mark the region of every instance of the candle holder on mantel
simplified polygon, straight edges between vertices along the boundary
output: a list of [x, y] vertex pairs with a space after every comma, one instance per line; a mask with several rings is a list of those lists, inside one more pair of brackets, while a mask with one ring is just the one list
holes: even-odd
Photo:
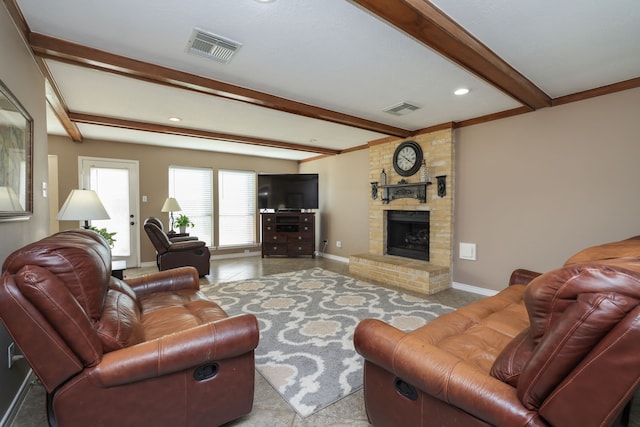
[[446, 196], [446, 175], [436, 176], [437, 184], [437, 195], [442, 198]]

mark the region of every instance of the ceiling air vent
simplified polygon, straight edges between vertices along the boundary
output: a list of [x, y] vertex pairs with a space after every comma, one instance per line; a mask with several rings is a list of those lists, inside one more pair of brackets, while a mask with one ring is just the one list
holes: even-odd
[[187, 48], [188, 53], [204, 57], [223, 63], [228, 63], [236, 52], [241, 46], [241, 44], [214, 34], [206, 32], [198, 28], [194, 28], [188, 43]]
[[403, 102], [384, 109], [383, 111], [394, 115], [399, 116], [405, 115], [420, 108], [420, 107], [414, 105], [407, 102]]

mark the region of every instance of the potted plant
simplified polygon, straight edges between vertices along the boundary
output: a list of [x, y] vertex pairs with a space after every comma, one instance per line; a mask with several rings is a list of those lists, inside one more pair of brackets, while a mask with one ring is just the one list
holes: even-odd
[[117, 240], [113, 238], [113, 236], [118, 233], [116, 232], [109, 233], [106, 228], [102, 228], [98, 229], [98, 228], [94, 226], [90, 226], [89, 229], [99, 234], [106, 239], [110, 247], [113, 248], [116, 241]]
[[180, 214], [177, 218], [174, 223], [174, 228], [179, 228], [181, 234], [182, 233], [186, 233], [186, 228], [189, 227], [195, 227], [194, 223], [190, 221], [189, 217], [183, 214]]

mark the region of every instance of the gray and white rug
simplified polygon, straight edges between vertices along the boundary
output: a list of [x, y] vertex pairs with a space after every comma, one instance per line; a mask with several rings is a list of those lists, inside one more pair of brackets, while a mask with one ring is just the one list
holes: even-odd
[[366, 318], [380, 319], [403, 330], [411, 330], [421, 326], [452, 308], [318, 268], [262, 277], [257, 279], [213, 285], [202, 289], [208, 296], [222, 306], [229, 315], [254, 313], [259, 321], [260, 341], [255, 353], [257, 369], [294, 409], [302, 417], [309, 416], [361, 388], [363, 379], [363, 358], [354, 350], [353, 333], [359, 321]]

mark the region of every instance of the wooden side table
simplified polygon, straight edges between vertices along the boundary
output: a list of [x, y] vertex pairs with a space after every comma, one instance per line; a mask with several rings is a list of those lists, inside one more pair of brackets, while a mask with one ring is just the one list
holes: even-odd
[[114, 260], [116, 261], [112, 261], [112, 269], [111, 274], [112, 276], [117, 278], [123, 280], [124, 276], [124, 271], [126, 268], [126, 261], [122, 260]]

